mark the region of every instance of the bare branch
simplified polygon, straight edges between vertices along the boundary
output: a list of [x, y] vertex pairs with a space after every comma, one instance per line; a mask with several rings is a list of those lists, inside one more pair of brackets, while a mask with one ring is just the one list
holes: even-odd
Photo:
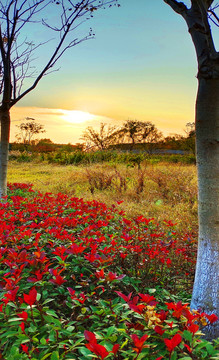
[[210, 20], [217, 26], [219, 27], [219, 15], [218, 17], [215, 11], [215, 10], [219, 8], [219, 5], [218, 4], [213, 7], [209, 7], [211, 8], [208, 10]]
[[[83, 36], [70, 38], [70, 34], [73, 32], [87, 20], [93, 17], [93, 13], [98, 9], [117, 4], [117, 0], [42, 0], [6, 0], [4, 3], [0, 0], [0, 76], [0, 91], [2, 98], [0, 106], [5, 103], [7, 107], [11, 107], [37, 86], [42, 77], [52, 72], [52, 68], [67, 50], [86, 40], [93, 38], [94, 35], [91, 28], [88, 34]], [[56, 45], [49, 59], [42, 69], [36, 74], [30, 64], [33, 60], [34, 53], [39, 47], [48, 42], [48, 40], [43, 43], [35, 44], [31, 41], [23, 40], [21, 36], [24, 26], [31, 23], [39, 25], [43, 25], [60, 35]], [[53, 7], [50, 9], [58, 14], [55, 26], [48, 21], [39, 17], [39, 13], [43, 12], [47, 6]], [[33, 77], [35, 75], [32, 85], [23, 91], [23, 86], [27, 78]], [[69, 36], [69, 41], [66, 40]]]

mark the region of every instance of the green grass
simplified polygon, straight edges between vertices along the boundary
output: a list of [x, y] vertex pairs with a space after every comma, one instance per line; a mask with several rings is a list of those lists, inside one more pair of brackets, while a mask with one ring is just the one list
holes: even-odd
[[84, 166], [63, 165], [49, 164], [45, 162], [37, 163], [38, 162], [20, 163], [13, 161], [9, 161], [8, 181], [12, 182], [33, 183], [33, 188], [38, 191], [55, 193], [62, 192], [70, 195], [88, 200], [94, 199], [110, 205], [114, 204], [118, 201], [123, 201], [119, 206], [120, 209], [125, 211], [128, 216], [136, 216], [142, 214], [146, 217], [152, 217], [161, 222], [164, 220], [171, 220], [177, 223], [178, 229], [187, 232], [197, 232], [197, 184], [196, 167], [193, 165], [171, 164], [160, 163], [154, 165], [146, 163], [141, 165], [140, 170], [137, 166], [131, 167], [124, 164], [111, 165], [107, 163]]

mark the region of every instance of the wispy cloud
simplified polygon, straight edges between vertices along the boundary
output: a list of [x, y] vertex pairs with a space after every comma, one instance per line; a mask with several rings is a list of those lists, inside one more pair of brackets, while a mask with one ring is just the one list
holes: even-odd
[[18, 131], [16, 125], [18, 125], [25, 120], [26, 117], [30, 117], [35, 119], [35, 120], [43, 125], [46, 132], [37, 137], [49, 138], [53, 141], [59, 143], [71, 143], [73, 144], [79, 142], [83, 132], [89, 125], [95, 128], [99, 127], [101, 122], [108, 123], [119, 123], [116, 120], [108, 118], [104, 116], [100, 116], [83, 112], [76, 110], [71, 111], [62, 109], [55, 109], [32, 107], [13, 107], [11, 113], [12, 124], [11, 127], [11, 141], [15, 141], [15, 136]]

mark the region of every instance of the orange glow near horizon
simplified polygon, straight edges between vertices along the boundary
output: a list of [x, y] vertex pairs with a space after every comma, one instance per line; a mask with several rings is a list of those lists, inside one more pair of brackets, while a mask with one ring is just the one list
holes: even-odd
[[[85, 129], [90, 126], [97, 130], [100, 128], [100, 123], [104, 123], [113, 125], [120, 126], [128, 119], [134, 119], [142, 121], [151, 121], [165, 136], [176, 133], [180, 134], [184, 134], [185, 126], [187, 122], [191, 122], [191, 116], [189, 116], [189, 112], [184, 111], [184, 113], [172, 108], [170, 113], [167, 108], [163, 112], [157, 108], [157, 111], [148, 108], [147, 112], [136, 111], [136, 116], [132, 114], [121, 117], [111, 116], [110, 117], [105, 115], [96, 114], [92, 111], [72, 110], [50, 108], [30, 107], [18, 107], [16, 106], [11, 109], [11, 133], [10, 140], [11, 142], [16, 141], [15, 136], [19, 129], [15, 126], [25, 121], [25, 117], [30, 117], [35, 119], [35, 121], [43, 125], [46, 132], [36, 137], [39, 138], [49, 138], [56, 143], [69, 143], [74, 144], [81, 141], [81, 137]], [[82, 109], [86, 107], [81, 106]]]
[[77, 110], [62, 110], [63, 115], [61, 115], [61, 118], [66, 121], [75, 124], [80, 124], [88, 121], [93, 120], [95, 119], [95, 115], [93, 115], [88, 112], [81, 111]]

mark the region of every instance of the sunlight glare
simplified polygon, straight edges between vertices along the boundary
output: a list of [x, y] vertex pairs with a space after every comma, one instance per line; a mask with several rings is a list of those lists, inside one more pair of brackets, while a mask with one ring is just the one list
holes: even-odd
[[75, 110], [63, 110], [63, 120], [67, 121], [71, 123], [78, 124], [88, 121], [92, 120], [96, 117], [95, 116], [87, 112]]

